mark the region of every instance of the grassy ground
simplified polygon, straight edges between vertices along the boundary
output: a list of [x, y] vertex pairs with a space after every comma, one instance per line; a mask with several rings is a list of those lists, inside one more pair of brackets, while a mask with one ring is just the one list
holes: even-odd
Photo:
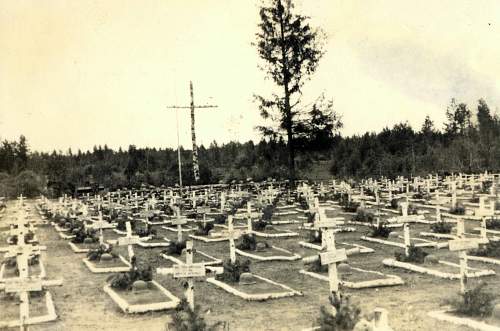
[[[124, 315], [102, 290], [108, 276], [92, 274], [80, 260], [86, 255], [73, 253], [65, 240], [60, 239], [52, 227], [40, 227], [37, 231], [41, 243], [49, 248], [42, 255], [49, 278], [64, 278], [64, 286], [51, 289], [59, 317], [58, 321], [29, 328], [33, 330], [161, 330], [169, 317], [169, 312], [128, 315]], [[319, 307], [328, 303], [328, 283], [299, 274], [299, 270], [304, 267], [301, 261], [289, 262], [252, 262], [251, 271], [256, 274], [284, 284], [304, 293], [304, 297], [296, 297], [260, 302], [247, 302], [201, 280], [195, 283], [195, 301], [207, 311], [207, 318], [210, 322], [225, 321], [231, 330], [299, 330], [312, 326], [319, 314]], [[337, 234], [336, 241], [341, 242], [357, 243], [375, 249], [375, 253], [352, 256], [348, 261], [352, 266], [398, 275], [404, 279], [406, 285], [376, 289], [346, 290], [367, 314], [377, 307], [388, 308], [390, 325], [396, 330], [415, 331], [419, 330], [464, 331], [469, 329], [427, 318], [426, 313], [437, 309], [447, 299], [455, 295], [459, 288], [459, 281], [451, 281], [385, 267], [380, 262], [385, 258], [392, 258], [398, 248], [359, 240], [369, 229], [362, 226], [356, 226], [357, 232]], [[306, 240], [306, 232], [301, 231], [302, 237], [285, 239], [260, 239], [277, 246], [303, 255], [318, 254], [312, 250], [300, 247], [297, 241]], [[229, 242], [207, 243], [194, 240], [194, 247], [215, 257], [223, 259], [229, 258]], [[140, 261], [148, 261], [155, 266], [166, 266], [170, 264], [160, 257], [161, 248], [144, 249], [136, 246], [134, 250]], [[157, 281], [178, 297], [183, 296], [183, 283], [166, 276], [154, 276]], [[500, 279], [498, 275], [484, 278], [488, 283], [489, 291], [500, 296]], [[425, 249], [441, 258], [456, 262], [456, 254], [444, 249], [438, 251]], [[429, 225], [416, 225], [411, 227], [412, 236], [421, 231], [429, 231]], [[177, 235], [155, 226], [158, 232], [172, 239]], [[493, 269], [500, 275], [500, 266], [481, 264], [486, 269]], [[282, 228], [298, 230], [298, 225], [287, 225]], [[126, 248], [117, 248], [123, 256], [127, 256]], [[108, 230], [104, 233], [107, 238], [116, 237]], [[471, 279], [469, 284], [473, 285], [476, 281]], [[469, 228], [475, 224], [467, 224]]]

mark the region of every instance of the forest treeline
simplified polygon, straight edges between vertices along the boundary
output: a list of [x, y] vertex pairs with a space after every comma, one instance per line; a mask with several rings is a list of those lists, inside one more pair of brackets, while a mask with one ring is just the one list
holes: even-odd
[[[340, 135], [332, 124], [335, 119], [319, 114], [306, 123], [302, 123], [294, 142], [297, 151], [296, 164], [299, 178], [310, 178], [316, 173], [310, 169], [318, 166], [327, 167], [330, 175], [338, 177], [395, 176], [423, 175], [438, 172], [463, 172], [500, 171], [500, 120], [482, 99], [471, 109], [468, 105], [452, 100], [446, 111], [447, 120], [443, 128], [437, 128], [428, 116], [420, 129], [414, 129], [407, 123], [401, 123], [377, 133], [368, 133], [346, 137]], [[142, 184], [171, 186], [178, 183], [177, 149], [139, 148], [132, 145], [126, 150], [112, 150], [105, 145], [94, 147], [92, 151], [54, 151], [50, 153], [31, 151], [25, 137], [21, 136], [18, 141], [2, 141], [0, 148], [0, 196], [13, 197], [21, 193], [28, 196], [34, 196], [42, 192], [55, 196], [66, 193], [73, 194], [76, 187], [101, 185], [107, 188], [136, 187]], [[287, 178], [287, 144], [281, 137], [263, 139], [256, 143], [251, 141], [243, 143], [235, 142], [219, 145], [215, 142], [199, 148], [201, 184], [237, 181], [245, 181], [250, 178], [257, 181], [271, 177], [282, 179]], [[193, 185], [191, 150], [181, 150], [183, 178], [184, 185]]]

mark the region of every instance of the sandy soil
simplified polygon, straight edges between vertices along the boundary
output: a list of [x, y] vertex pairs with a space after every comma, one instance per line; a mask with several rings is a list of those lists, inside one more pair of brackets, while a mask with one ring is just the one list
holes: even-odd
[[[38, 227], [37, 234], [41, 243], [49, 248], [42, 255], [49, 279], [64, 278], [64, 286], [52, 289], [59, 321], [31, 327], [31, 330], [162, 330], [169, 317], [168, 311], [138, 315], [124, 315], [102, 289], [108, 275], [92, 274], [81, 261], [85, 255], [73, 253], [65, 240], [60, 239], [53, 227]], [[319, 307], [328, 303], [328, 283], [299, 274], [304, 265], [301, 261], [287, 262], [252, 262], [251, 272], [289, 286], [304, 293], [304, 297], [296, 297], [260, 302], [247, 302], [201, 280], [195, 283], [195, 301], [205, 309], [208, 322], [225, 321], [231, 330], [299, 330], [312, 326], [319, 314]], [[346, 290], [365, 312], [369, 313], [377, 306], [389, 309], [389, 321], [394, 330], [413, 331], [421, 330], [464, 331], [469, 329], [430, 319], [426, 315], [427, 311], [436, 310], [447, 299], [456, 295], [460, 283], [385, 267], [380, 262], [385, 258], [392, 258], [397, 248], [359, 240], [368, 230], [365, 226], [356, 226], [358, 232], [337, 234], [336, 241], [355, 243], [375, 249], [375, 253], [356, 255], [349, 258], [349, 263], [356, 267], [398, 275], [404, 279], [405, 285], [378, 289]], [[229, 245], [228, 241], [212, 243], [193, 241], [196, 248], [215, 257], [225, 259], [229, 257]], [[306, 232], [301, 237], [282, 239], [259, 239], [294, 252], [313, 254], [317, 252], [299, 247], [298, 241], [304, 240]], [[135, 253], [141, 261], [148, 261], [156, 266], [165, 266], [167, 262], [158, 255], [163, 249], [134, 247]], [[155, 276], [156, 280], [179, 298], [183, 295], [183, 283], [166, 276]], [[486, 269], [494, 269], [498, 275], [485, 278], [492, 293], [500, 296], [500, 266], [481, 264]], [[426, 249], [441, 258], [456, 262], [456, 255], [444, 249], [438, 251]], [[429, 229], [428, 225], [416, 225], [411, 228], [412, 236]], [[168, 234], [159, 226], [155, 226], [159, 234]], [[126, 248], [118, 248], [121, 255], [127, 256]], [[0, 222], [0, 228], [9, 214], [9, 210]], [[295, 229], [300, 225], [286, 225], [287, 229]], [[105, 238], [109, 240], [111, 231], [105, 230]], [[478, 281], [472, 278], [468, 283], [472, 285]], [[176, 237], [176, 233], [169, 233], [168, 237]], [[295, 219], [296, 215], [289, 216]]]

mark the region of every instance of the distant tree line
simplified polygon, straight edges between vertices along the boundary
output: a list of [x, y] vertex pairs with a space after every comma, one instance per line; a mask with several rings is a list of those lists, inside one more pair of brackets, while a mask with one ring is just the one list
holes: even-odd
[[[329, 168], [324, 173], [338, 177], [395, 176], [400, 175], [411, 176], [439, 172], [463, 172], [500, 171], [500, 121], [497, 115], [492, 113], [484, 100], [479, 100], [476, 111], [472, 111], [466, 104], [452, 100], [446, 111], [447, 120], [442, 130], [437, 128], [428, 116], [418, 132], [405, 122], [379, 132], [343, 137], [338, 133], [339, 123], [338, 115], [331, 112], [331, 107], [326, 107], [326, 114], [313, 107], [309, 117], [298, 123], [295, 133], [297, 156], [295, 161], [299, 178], [311, 178], [317, 174], [310, 169], [316, 167]], [[107, 188], [136, 187], [141, 185], [170, 186], [178, 183], [177, 151], [173, 149], [141, 148], [132, 145], [126, 150], [114, 150], [105, 146], [95, 146], [92, 151], [55, 151], [48, 153], [30, 151], [25, 137], [21, 136], [19, 141], [3, 141], [0, 146], [0, 195], [13, 197], [21, 193], [28, 196], [34, 196], [43, 192], [55, 196], [66, 193], [72, 195], [77, 187], [101, 185]], [[288, 175], [288, 153], [286, 141], [281, 137], [267, 137], [259, 142], [232, 142], [220, 145], [213, 141], [208, 147], [200, 146], [199, 151], [201, 184], [253, 180], [257, 181], [269, 178], [286, 179]], [[181, 149], [183, 180], [184, 185], [193, 185], [191, 151]]]

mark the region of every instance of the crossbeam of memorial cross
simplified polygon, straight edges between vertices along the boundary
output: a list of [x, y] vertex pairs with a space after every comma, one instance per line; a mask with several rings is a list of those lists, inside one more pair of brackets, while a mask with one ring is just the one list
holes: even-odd
[[176, 225], [177, 227], [177, 231], [178, 237], [177, 239], [179, 243], [182, 242], [183, 237], [182, 230], [182, 225], [187, 224], [187, 219], [181, 218], [181, 214], [179, 206], [175, 208], [176, 217], [173, 221], [172, 219], [172, 225]]
[[4, 284], [0, 284], [0, 290], [3, 290], [7, 293], [18, 293], [20, 301], [20, 326], [21, 330], [25, 330], [25, 325], [29, 324], [29, 292], [35, 292], [40, 291], [45, 287], [62, 285], [62, 279], [58, 280], [43, 280], [39, 277], [30, 277], [29, 272], [29, 263], [28, 265], [29, 254], [25, 252], [16, 257], [16, 261], [19, 274], [19, 277], [9, 278], [5, 280]]
[[126, 231], [127, 233], [125, 237], [119, 237], [118, 240], [118, 245], [121, 246], [127, 246], [128, 250], [129, 261], [131, 262], [134, 255], [133, 245], [137, 244], [140, 240], [139, 236], [133, 235], [131, 226], [130, 221], [126, 221]]
[[[193, 256], [194, 250], [192, 241], [186, 241], [186, 264], [176, 264], [171, 268], [157, 268], [157, 274], [164, 275], [172, 274], [173, 278], [180, 279], [187, 279], [187, 285], [185, 293], [185, 296], [189, 305], [192, 310], [194, 310], [194, 279], [204, 277], [206, 276], [207, 268], [203, 263], [193, 263]], [[222, 273], [224, 269], [220, 268], [214, 268], [210, 268], [217, 273]]]

